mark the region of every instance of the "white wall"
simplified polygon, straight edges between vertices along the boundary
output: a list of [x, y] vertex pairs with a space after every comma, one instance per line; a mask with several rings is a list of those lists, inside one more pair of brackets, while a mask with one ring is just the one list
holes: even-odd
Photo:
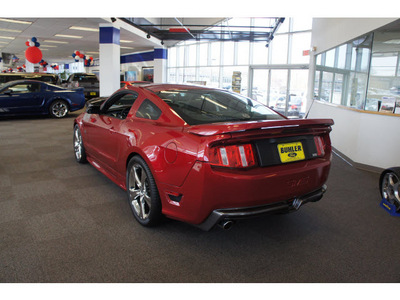
[[400, 115], [396, 115], [390, 116], [356, 111], [346, 108], [336, 106], [318, 101], [314, 101], [309, 114], [308, 118], [332, 118], [336, 124], [332, 126], [331, 138], [332, 146], [356, 163], [370, 166], [382, 169], [400, 165], [399, 153], [400, 145], [400, 140], [395, 134], [396, 128], [400, 128]]
[[312, 35], [311, 43], [312, 47], [316, 47], [316, 53], [320, 53], [344, 43], [392, 22], [399, 18], [313, 18]]
[[[393, 128], [399, 128], [400, 122], [400, 116], [392, 116], [373, 114], [351, 110], [345, 108], [314, 101], [310, 110], [308, 118], [332, 118], [335, 122], [331, 136], [333, 147], [358, 164], [370, 166], [381, 169], [400, 165], [400, 161], [398, 157], [398, 149], [400, 149], [400, 139], [396, 138], [393, 133]], [[370, 32], [396, 20], [396, 18], [313, 18], [312, 39], [311, 45], [317, 49], [310, 58], [310, 70], [308, 85], [308, 104], [312, 103], [315, 72], [315, 56], [320, 53], [349, 41], [362, 35]]]

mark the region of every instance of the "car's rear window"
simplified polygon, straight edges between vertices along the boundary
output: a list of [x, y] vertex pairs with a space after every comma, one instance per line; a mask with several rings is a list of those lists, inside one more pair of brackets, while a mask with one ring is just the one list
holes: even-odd
[[240, 95], [221, 90], [191, 89], [186, 90], [168, 90], [157, 92], [157, 95], [167, 103], [184, 121], [190, 125], [207, 124], [221, 122], [250, 121], [283, 119], [284, 118], [264, 105], [260, 103]]
[[85, 75], [87, 74], [79, 75], [75, 74], [73, 79], [74, 81], [85, 82], [98, 82], [98, 79], [96, 75]]

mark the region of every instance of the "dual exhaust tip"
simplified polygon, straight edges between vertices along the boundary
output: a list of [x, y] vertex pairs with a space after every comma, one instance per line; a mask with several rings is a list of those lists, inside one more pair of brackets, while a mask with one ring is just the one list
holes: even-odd
[[234, 223], [232, 220], [224, 220], [219, 223], [218, 224], [222, 229], [227, 230], [231, 229]]

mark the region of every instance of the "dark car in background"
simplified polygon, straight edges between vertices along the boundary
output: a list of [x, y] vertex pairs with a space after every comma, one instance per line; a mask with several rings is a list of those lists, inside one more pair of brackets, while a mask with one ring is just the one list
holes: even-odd
[[57, 118], [62, 118], [66, 116], [69, 111], [75, 111], [85, 107], [85, 100], [83, 92], [83, 89], [68, 90], [68, 89], [58, 86], [35, 80], [17, 80], [5, 84], [0, 87], [0, 116], [25, 115], [44, 115], [48, 114], [52, 117]]
[[54, 74], [42, 73], [0, 73], [0, 86], [8, 82], [16, 80], [25, 80], [23, 79], [32, 80], [37, 80], [57, 85], [61, 85], [61, 81], [58, 75]]
[[99, 97], [99, 82], [98, 78], [96, 74], [88, 73], [74, 73], [69, 76], [69, 77], [63, 85], [67, 88], [71, 89], [72, 88], [83, 88], [84, 90], [84, 94], [86, 99], [90, 99], [92, 98]]

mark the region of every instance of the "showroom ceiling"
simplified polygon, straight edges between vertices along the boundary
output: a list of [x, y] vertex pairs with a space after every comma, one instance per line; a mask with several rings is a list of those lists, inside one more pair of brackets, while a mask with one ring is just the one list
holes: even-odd
[[[270, 18], [276, 21], [276, 27], [265, 27], [257, 33], [251, 33], [249, 28], [235, 28], [235, 26], [227, 26], [220, 23], [228, 18], [6, 18], [0, 18], [0, 52], [15, 54], [23, 64], [25, 60], [26, 40], [36, 37], [40, 45], [44, 60], [50, 64], [55, 63], [73, 63], [72, 53], [77, 50], [96, 59], [99, 55], [99, 24], [104, 23], [118, 22], [122, 25], [120, 34], [121, 54], [152, 50], [155, 47], [163, 45], [167, 47], [184, 40], [264, 40], [268, 43], [280, 22], [283, 22], [283, 18]], [[217, 31], [207, 30], [212, 26], [217, 24]]]

